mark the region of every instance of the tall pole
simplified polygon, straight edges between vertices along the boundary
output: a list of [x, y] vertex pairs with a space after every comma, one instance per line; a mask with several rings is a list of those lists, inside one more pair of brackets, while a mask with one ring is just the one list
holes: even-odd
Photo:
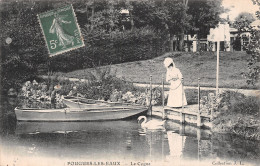
[[[219, 91], [219, 58], [220, 44], [220, 40], [217, 40], [217, 64], [216, 69], [217, 67], [216, 76], [216, 97], [218, 97]], [[213, 119], [213, 111], [211, 111], [211, 122]]]
[[216, 96], [218, 96], [219, 90], [219, 54], [220, 46], [220, 42], [218, 39], [217, 44], [217, 64], [216, 69], [217, 67], [216, 78]]
[[165, 119], [165, 115], [164, 104], [165, 106], [164, 101], [164, 78], [162, 75], [162, 105], [163, 109], [162, 112], [163, 110], [162, 115], [162, 119]]
[[198, 78], [198, 107], [197, 122], [197, 127], [201, 127], [202, 126], [201, 121], [201, 117], [200, 113], [201, 115], [200, 106], [200, 78]]
[[183, 85], [184, 87], [183, 83], [183, 79], [184, 80], [182, 76], [181, 80], [182, 84], [182, 113], [184, 108], [184, 103], [183, 102], [184, 98], [183, 93], [184, 95], [184, 90]]
[[198, 108], [199, 106], [198, 110], [200, 114], [200, 78], [198, 78]]
[[151, 117], [152, 115], [152, 75], [150, 75], [150, 105]]
[[185, 114], [183, 113], [184, 111], [184, 100], [183, 102], [184, 98], [184, 79], [182, 76], [181, 80], [182, 84], [182, 108], [180, 116], [181, 114], [181, 122], [182, 124], [185, 123]]

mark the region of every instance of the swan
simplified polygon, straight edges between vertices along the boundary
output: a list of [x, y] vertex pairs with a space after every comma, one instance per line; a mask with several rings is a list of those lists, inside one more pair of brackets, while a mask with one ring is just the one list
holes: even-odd
[[141, 127], [149, 129], [158, 129], [163, 127], [165, 122], [165, 120], [161, 121], [155, 120], [151, 120], [147, 122], [147, 120], [146, 116], [142, 116], [138, 117], [138, 124], [143, 118], [143, 121], [141, 123]]

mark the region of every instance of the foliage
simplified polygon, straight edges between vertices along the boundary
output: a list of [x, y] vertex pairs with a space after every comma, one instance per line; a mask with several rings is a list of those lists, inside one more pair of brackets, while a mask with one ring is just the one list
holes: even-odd
[[187, 31], [190, 26], [189, 21], [191, 19], [191, 15], [187, 14], [188, 9], [186, 5], [182, 3], [182, 1], [175, 0], [175, 2], [172, 2], [171, 0], [167, 0], [164, 5], [168, 10], [168, 15], [167, 22], [166, 22], [169, 28], [170, 35], [171, 34], [177, 34], [181, 32], [182, 30]]
[[[219, 108], [221, 108], [220, 111], [223, 112], [238, 113], [246, 115], [251, 115], [258, 116], [259, 114], [259, 108], [260, 104], [257, 97], [246, 96], [237, 92], [227, 91], [224, 93], [220, 94], [221, 100]], [[227, 108], [224, 108], [225, 107]]]
[[246, 12], [243, 12], [241, 13], [236, 17], [234, 22], [233, 25], [234, 27], [238, 29], [239, 32], [247, 31], [250, 30], [250, 25], [254, 20], [255, 22], [255, 20], [254, 16], [250, 13]]
[[[162, 32], [165, 41], [169, 40], [173, 41], [174, 34], [175, 35], [177, 35], [185, 30], [189, 27], [188, 21], [191, 17], [186, 13], [187, 9], [187, 6], [180, 1], [176, 0], [174, 1], [144, 1], [140, 2], [136, 1], [133, 5], [133, 12], [135, 24], [137, 27], [141, 27], [149, 25], [150, 26], [154, 27], [157, 31]], [[171, 51], [173, 46], [171, 42], [169, 46], [169, 47]]]
[[[179, 38], [179, 46], [183, 42], [184, 32], [191, 34], [198, 34], [200, 38], [208, 34], [209, 29], [216, 26], [220, 20], [219, 15], [224, 11], [221, 5], [221, 0], [214, 1], [210, 0], [204, 1], [187, 1], [179, 0], [153, 1], [146, 0], [144, 1], [133, 1], [133, 12], [135, 24], [138, 27], [142, 27], [148, 25], [154, 27], [159, 31], [165, 33], [165, 40], [173, 40], [174, 35], [178, 36], [181, 34]], [[172, 47], [172, 43], [170, 43], [170, 47]], [[180, 52], [182, 50], [180, 46]]]
[[22, 86], [22, 83], [28, 80], [31, 80], [35, 78], [37, 73], [33, 65], [27, 61], [23, 59], [19, 56], [18, 55], [14, 55], [7, 60], [1, 63], [2, 72], [1, 75], [1, 91], [5, 92], [9, 91], [7, 90], [12, 87], [13, 88], [17, 90]]
[[247, 47], [247, 52], [250, 56], [250, 58], [248, 61], [248, 70], [249, 70], [245, 75], [247, 79], [247, 83], [250, 84], [254, 85], [259, 81], [260, 67], [260, 32], [256, 30], [253, 30], [251, 33], [251, 40], [252, 40]]
[[240, 136], [245, 138], [248, 139], [260, 140], [260, 131], [259, 120], [255, 117], [250, 116], [246, 116], [242, 114], [224, 114], [220, 117], [222, 118], [215, 119], [213, 122], [214, 124], [213, 131], [219, 133], [229, 133], [236, 134], [236, 136]]
[[234, 133], [238, 135], [243, 136], [247, 138], [250, 138], [259, 140], [260, 138], [259, 114], [259, 109], [260, 103], [258, 98], [250, 96], [248, 97], [240, 93], [229, 91], [223, 93], [219, 96], [221, 100], [220, 100], [217, 111], [215, 115], [213, 123], [214, 125], [213, 129], [217, 132], [229, 132]]
[[165, 49], [163, 44], [163, 39], [158, 35], [154, 31], [154, 30], [148, 27], [138, 29], [134, 29], [133, 31], [128, 30], [123, 32], [118, 31], [114, 31], [108, 34], [103, 31], [98, 30], [94, 29], [93, 31], [84, 31], [83, 35], [85, 40], [86, 47], [78, 49], [72, 52], [65, 53], [64, 55], [60, 56], [53, 57], [50, 62], [50, 66], [53, 71], [61, 71], [66, 72], [75, 70], [85, 68], [93, 67], [97, 65], [105, 65], [121, 63], [141, 60], [148, 59], [161, 55]]
[[[247, 84], [250, 85], [254, 85], [259, 81], [260, 67], [260, 34], [259, 30], [260, 26], [256, 27], [256, 29], [254, 29], [250, 26], [246, 24], [245, 26], [248, 26], [244, 28], [250, 29], [251, 36], [250, 37], [251, 39], [249, 44], [245, 46], [248, 54], [250, 55], [250, 59], [248, 61], [248, 72], [245, 72], [243, 73], [244, 75], [247, 79]], [[260, 20], [260, 15], [258, 10], [256, 13], [256, 15], [258, 20]], [[254, 2], [254, 0], [252, 1], [257, 4], [260, 9], [260, 3], [258, 2]]]
[[39, 12], [45, 10], [46, 5], [40, 6], [41, 5], [36, 5], [32, 2], [26, 2], [22, 3], [13, 1], [6, 3], [0, 3], [1, 7], [1, 22], [0, 35], [1, 41], [6, 41], [7, 38], [11, 38], [11, 43], [1, 42], [1, 60], [2, 76], [1, 83], [2, 87], [1, 90], [5, 91], [12, 87], [18, 89], [24, 81], [35, 78], [38, 73], [38, 64], [44, 64], [47, 60], [47, 50], [44, 49], [44, 42], [40, 33], [40, 27], [36, 15]]
[[[154, 1], [146, 0], [142, 1], [132, 0], [121, 0], [117, 1], [109, 0], [86, 0], [74, 1], [70, 0], [60, 1], [20, 1], [0, 2], [1, 6], [1, 23], [0, 34], [1, 41], [11, 38], [12, 42], [8, 44], [4, 42], [1, 42], [1, 66], [10, 65], [5, 69], [5, 73], [11, 73], [14, 67], [17, 71], [19, 76], [24, 76], [25, 78], [19, 82], [27, 80], [30, 75], [37, 75], [37, 71], [41, 74], [45, 74], [49, 71], [61, 71], [66, 72], [78, 69], [93, 67], [96, 65], [105, 65], [139, 60], [148, 59], [161, 55], [171, 47], [165, 45], [168, 41], [170, 32], [172, 40], [174, 34], [176, 35], [185, 30], [187, 30], [191, 27], [189, 21], [193, 15], [188, 13], [188, 9], [186, 4], [179, 0], [171, 1]], [[68, 4], [72, 4], [75, 10], [80, 28], [85, 41], [86, 46], [63, 54], [52, 58], [48, 58], [48, 53], [37, 17], [37, 14], [63, 6]], [[14, 86], [10, 84], [21, 77], [13, 77], [7, 76], [2, 81], [2, 85]], [[130, 19], [124, 19], [120, 13], [121, 9], [125, 9], [129, 10]], [[28, 69], [33, 68], [36, 70], [22, 70], [14, 66], [21, 62]], [[131, 30], [122, 28], [125, 23], [131, 21]], [[14, 55], [20, 59], [19, 61], [12, 58]], [[214, 7], [213, 5], [207, 7]]]
[[[150, 104], [150, 97], [151, 93], [149, 88], [143, 88], [134, 86], [133, 83], [125, 81], [124, 79], [120, 79], [116, 77], [112, 74], [109, 66], [104, 68], [95, 67], [95, 70], [91, 72], [87, 72], [86, 75], [87, 82], [79, 82], [69, 87], [77, 86], [77, 93], [87, 98], [96, 99], [115, 102], [128, 102], [137, 104], [148, 105]], [[161, 89], [155, 87], [152, 91], [152, 98], [151, 105], [161, 105], [162, 101]], [[63, 90], [63, 84], [58, 83], [61, 84]]]
[[201, 108], [201, 112], [204, 113], [208, 114], [209, 116], [213, 111], [213, 113], [217, 111], [220, 103], [221, 99], [216, 97], [214, 93], [209, 93], [208, 96], [202, 96], [200, 100]]
[[117, 78], [110, 73], [110, 68], [108, 67], [104, 69], [102, 69], [96, 68], [95, 73], [89, 72], [87, 77], [88, 81], [87, 83], [80, 83], [78, 86], [77, 90], [87, 98], [108, 100], [115, 89], [124, 93], [130, 90], [130, 91], [134, 91], [136, 89], [135, 88], [132, 83], [129, 83], [123, 80]]
[[205, 1], [191, 1], [188, 3], [189, 7], [188, 14], [193, 16], [191, 17], [190, 23], [192, 26], [191, 30], [191, 34], [197, 34], [199, 39], [206, 36], [208, 34], [209, 30], [209, 29], [214, 27], [218, 24], [221, 19], [220, 18], [220, 14], [225, 11], [224, 10], [222, 6], [221, 7], [222, 0], [218, 0], [216, 1], [212, 0], [209, 0]]

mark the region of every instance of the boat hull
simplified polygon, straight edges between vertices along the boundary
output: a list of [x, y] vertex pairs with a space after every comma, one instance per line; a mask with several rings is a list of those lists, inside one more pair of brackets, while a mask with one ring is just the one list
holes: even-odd
[[15, 112], [17, 120], [20, 121], [73, 121], [96, 121], [113, 120], [117, 120], [129, 118], [136, 116], [143, 115], [147, 113], [147, 108], [141, 107], [133, 107], [135, 108], [104, 109], [85, 110], [68, 108], [62, 109], [23, 109], [15, 108]]

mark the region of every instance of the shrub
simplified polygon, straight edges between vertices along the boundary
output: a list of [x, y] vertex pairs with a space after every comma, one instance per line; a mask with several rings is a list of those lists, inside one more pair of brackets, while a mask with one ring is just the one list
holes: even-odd
[[219, 95], [220, 102], [218, 106], [216, 117], [214, 119], [213, 123], [214, 125], [213, 130], [217, 132], [230, 132], [244, 137], [247, 138], [253, 139], [260, 140], [260, 127], [259, 125], [260, 121], [258, 117], [259, 117], [259, 106], [260, 102], [258, 98], [250, 96], [246, 96], [237, 92], [227, 91]]
[[20, 88], [25, 81], [35, 79], [37, 74], [37, 72], [34, 68], [33, 64], [30, 63], [20, 57], [21, 56], [15, 55], [13, 55], [1, 63], [1, 88], [0, 88], [4, 93], [8, 91], [8, 89], [13, 88], [14, 88], [17, 90]]
[[258, 115], [259, 113], [259, 105], [260, 103], [258, 98], [256, 97], [250, 96], [246, 96], [243, 94], [236, 92], [231, 91], [227, 91], [221, 94], [220, 95], [221, 99], [220, 106], [219, 105], [220, 111], [225, 105], [228, 109], [223, 110], [221, 111], [226, 111], [232, 113], [239, 113], [247, 115]]
[[136, 91], [137, 89], [133, 84], [124, 80], [118, 78], [111, 74], [110, 66], [102, 69], [100, 68], [95, 68], [95, 70], [92, 74], [92, 72], [88, 72], [87, 74], [87, 78], [88, 82], [80, 83], [78, 86], [78, 92], [82, 93], [86, 98], [99, 99], [107, 100], [111, 97], [110, 96], [115, 89], [122, 92], [122, 93], [126, 93], [128, 91]]
[[159, 56], [163, 54], [165, 49], [164, 48], [163, 40], [160, 36], [160, 34], [154, 35], [156, 34], [153, 29], [145, 27], [146, 28], [135, 29], [132, 31], [128, 30], [121, 32], [117, 30], [113, 31], [109, 34], [101, 31], [95, 30], [85, 32], [84, 37], [86, 39], [84, 48], [80, 48], [71, 52], [64, 53], [62, 56], [57, 56], [53, 57], [50, 63], [51, 70], [55, 71], [59, 71], [66, 72], [86, 68], [94, 67], [98, 65], [103, 65], [116, 64], [126, 62], [136, 61], [140, 60], [149, 59]]

